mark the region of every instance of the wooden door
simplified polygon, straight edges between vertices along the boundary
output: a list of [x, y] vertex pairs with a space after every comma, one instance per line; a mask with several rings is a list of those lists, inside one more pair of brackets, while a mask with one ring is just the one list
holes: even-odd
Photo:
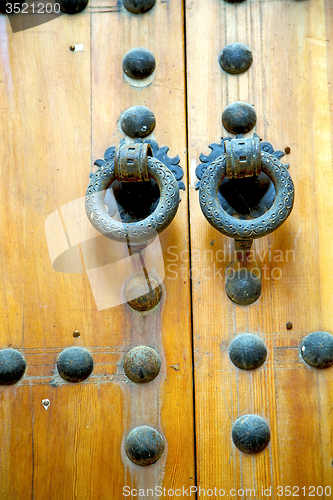
[[[115, 0], [108, 2], [96, 0], [78, 15], [63, 15], [54, 20], [13, 34], [7, 15], [1, 17], [1, 49], [0, 61], [2, 110], [1, 257], [1, 348], [14, 348], [24, 355], [27, 367], [24, 377], [17, 384], [1, 387], [1, 477], [0, 499], [124, 499], [123, 488], [188, 487], [195, 484], [194, 453], [190, 287], [189, 280], [164, 280], [161, 303], [153, 311], [143, 314], [114, 299], [112, 294], [122, 294], [125, 283], [117, 283], [117, 273], [106, 274], [116, 257], [108, 259], [112, 241], [103, 246], [103, 237], [91, 231], [82, 205], [94, 161], [103, 157], [104, 151], [125, 136], [117, 127], [120, 114], [133, 105], [145, 105], [154, 111], [157, 125], [152, 137], [161, 147], [170, 146], [169, 157], [180, 156], [181, 164], [186, 170], [185, 87], [183, 8], [180, 2], [160, 2], [151, 13], [139, 16], [130, 13]], [[155, 466], [143, 467], [133, 464], [124, 453], [124, 439], [132, 429], [144, 425], [153, 427], [163, 436], [165, 452]], [[137, 345], [148, 345], [157, 351], [162, 360], [161, 372], [149, 385], [133, 384], [124, 374], [123, 359], [128, 350]], [[153, 85], [142, 88], [131, 86], [123, 77], [122, 60], [127, 51], [135, 46], [151, 49], [157, 64]], [[94, 368], [90, 377], [81, 383], [66, 382], [57, 373], [57, 358], [64, 348], [79, 346], [87, 350], [93, 358]], [[176, 253], [188, 248], [187, 191], [184, 191], [176, 219], [160, 239], [161, 249], [174, 245]], [[136, 263], [130, 263], [126, 280], [141, 272]], [[118, 259], [128, 259], [129, 255], [119, 243]], [[71, 52], [72, 44], [79, 49]]]
[[[280, 498], [331, 498], [332, 479], [331, 368], [317, 369], [306, 364], [299, 353], [302, 338], [314, 331], [332, 332], [331, 283], [332, 125], [332, 48], [333, 12], [329, 0], [246, 0], [237, 4], [219, 0], [157, 0], [154, 9], [142, 15], [130, 14], [119, 1], [92, 0], [81, 14], [63, 16], [13, 34], [8, 16], [1, 15], [0, 60], [2, 141], [1, 226], [1, 349], [11, 348], [23, 354], [27, 367], [23, 377], [13, 385], [1, 386], [0, 499], [96, 499], [201, 497], [249, 499]], [[154, 112], [157, 125], [150, 138], [169, 148], [170, 158], [179, 155], [186, 186], [176, 217], [159, 238], [161, 259], [150, 258], [148, 272], [162, 281], [162, 301], [150, 312], [140, 313], [121, 301], [127, 281], [143, 271], [138, 260], [130, 260], [124, 276], [116, 273], [114, 261], [129, 259], [128, 250], [98, 235], [88, 223], [82, 206], [93, 163], [124, 136], [118, 124], [122, 112], [134, 105], [145, 105]], [[225, 294], [224, 272], [232, 260], [233, 242], [210, 227], [200, 210], [195, 170], [201, 153], [208, 154], [210, 145], [228, 134], [220, 122], [224, 107], [239, 99], [254, 105], [257, 116], [256, 134], [279, 150], [291, 149], [283, 161], [289, 164], [297, 195], [292, 215], [280, 229], [254, 243], [256, 260], [263, 273], [261, 298], [251, 306], [236, 306]], [[131, 430], [143, 424], [154, 428], [163, 436], [165, 451], [155, 464], [145, 467], [131, 463], [124, 450], [125, 440]], [[270, 442], [263, 452], [251, 456], [237, 450], [230, 435], [235, 421], [245, 413], [262, 416], [270, 428]], [[137, 345], [151, 346], [162, 359], [160, 374], [149, 384], [135, 384], [126, 377], [123, 367], [124, 354]], [[266, 342], [267, 361], [257, 370], [243, 371], [232, 365], [228, 352], [232, 339], [243, 333], [254, 333]], [[121, 62], [128, 49], [141, 46], [150, 50], [156, 58], [156, 69], [150, 86], [133, 86], [123, 75]], [[82, 347], [93, 357], [93, 373], [81, 383], [66, 382], [57, 371], [57, 358], [67, 347]], [[217, 57], [225, 45], [234, 42], [246, 43], [254, 54], [251, 68], [241, 75], [229, 75], [220, 68]]]
[[[186, 9], [188, 82], [189, 161], [191, 176], [190, 217], [192, 255], [201, 255], [195, 261], [196, 274], [192, 281], [195, 375], [196, 429], [198, 485], [207, 488], [222, 488], [233, 498], [331, 498], [332, 492], [332, 368], [316, 369], [305, 363], [300, 354], [300, 343], [305, 336], [316, 331], [332, 333], [331, 280], [331, 245], [332, 141], [332, 4], [321, 0], [291, 1], [250, 1], [234, 4], [216, 0], [201, 2], [188, 0]], [[279, 230], [254, 242], [257, 263], [262, 271], [262, 297], [252, 306], [237, 306], [227, 298], [224, 289], [224, 272], [233, 259], [233, 242], [213, 229], [202, 216], [195, 187], [194, 168], [201, 152], [209, 154], [208, 144], [221, 142], [219, 137], [231, 135], [221, 126], [221, 114], [225, 106], [235, 101], [246, 101], [254, 106], [257, 116], [256, 133], [276, 149], [291, 152], [280, 161], [291, 164], [289, 170], [295, 185], [295, 205], [291, 216]], [[232, 444], [231, 431], [236, 419], [247, 414], [263, 416], [270, 428], [271, 437], [269, 446], [256, 456], [242, 453]], [[268, 351], [267, 360], [259, 369], [248, 371], [235, 368], [227, 352], [235, 336], [247, 333], [256, 334], [265, 341]], [[225, 45], [235, 42], [245, 43], [253, 52], [253, 63], [248, 71], [239, 75], [228, 74], [219, 67], [218, 56]], [[221, 270], [221, 275], [205, 272], [206, 268]]]

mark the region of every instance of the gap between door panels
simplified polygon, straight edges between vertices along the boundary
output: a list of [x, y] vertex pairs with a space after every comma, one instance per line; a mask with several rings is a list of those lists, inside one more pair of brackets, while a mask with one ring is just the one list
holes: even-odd
[[[183, 17], [184, 25], [183, 23], [184, 43], [184, 58], [185, 68], [184, 72], [185, 84], [185, 99], [186, 131], [186, 145], [187, 177], [187, 183], [188, 195], [187, 199], [188, 207], [187, 205], [188, 213], [188, 235], [189, 253], [190, 285], [190, 304], [191, 326], [192, 359], [192, 373], [193, 395], [193, 409], [194, 455], [195, 487], [198, 488], [198, 475], [197, 470], [198, 466], [197, 461], [197, 447], [196, 404], [195, 377], [194, 337], [193, 314], [193, 297], [192, 266], [191, 235], [190, 199], [191, 193], [190, 194], [191, 178], [191, 168], [189, 160], [189, 133], [188, 110], [188, 90], [187, 67], [187, 6], [186, 4], [187, 0], [183, 0]], [[196, 500], [198, 497], [198, 493], [196, 490], [195, 496]]]

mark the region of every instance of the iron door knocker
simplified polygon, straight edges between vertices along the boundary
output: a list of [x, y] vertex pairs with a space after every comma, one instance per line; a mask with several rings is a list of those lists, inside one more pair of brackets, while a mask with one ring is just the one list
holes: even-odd
[[[152, 269], [152, 256], [158, 260], [154, 264], [159, 265], [158, 256], [162, 257], [161, 250], [157, 235], [169, 226], [176, 214], [180, 200], [179, 190], [186, 188], [182, 181], [183, 171], [179, 164], [179, 157], [170, 158], [167, 154], [169, 147], [159, 147], [156, 141], [146, 139], [144, 143], [140, 138], [134, 143], [127, 144], [122, 140], [118, 149], [112, 146], [105, 151], [104, 159], [94, 161], [98, 169], [91, 177], [87, 190], [85, 200], [86, 213], [90, 222], [99, 233], [116, 242], [123, 243], [127, 246], [131, 264], [128, 268], [131, 278], [127, 283], [124, 290], [124, 299], [131, 308], [141, 312], [150, 311], [161, 301], [162, 291], [158, 271], [154, 268], [154, 276], [149, 273]], [[147, 258], [150, 264], [145, 263]]]
[[[270, 234], [282, 225], [291, 213], [294, 201], [294, 185], [287, 169], [290, 165], [283, 165], [279, 160], [283, 153], [274, 151], [270, 143], [264, 143], [260, 146], [259, 136], [255, 135], [251, 138], [246, 138], [239, 136], [235, 139], [225, 138], [220, 145], [213, 144], [210, 148], [214, 150], [209, 157], [201, 156], [202, 164], [197, 169], [197, 174], [200, 179], [199, 201], [203, 214], [211, 225], [221, 233], [234, 239], [236, 252], [242, 254], [242, 259], [246, 267], [246, 253], [250, 250], [253, 240]], [[269, 207], [265, 208], [259, 216], [250, 212], [247, 218], [238, 218], [234, 217], [226, 200], [221, 204], [219, 191], [222, 183], [225, 178], [232, 180], [241, 179], [258, 179], [261, 171], [268, 176], [275, 189], [275, 195], [272, 199]], [[243, 266], [237, 277], [227, 278], [226, 289], [228, 296], [235, 302], [242, 305], [247, 305], [253, 303], [259, 298], [261, 291], [261, 282], [259, 278], [256, 283], [251, 279]]]
[[[153, 156], [153, 151], [150, 143], [134, 143], [132, 144], [124, 144], [117, 148], [109, 148], [105, 154], [105, 160], [99, 160], [95, 163], [99, 168], [92, 176], [87, 189], [85, 205], [88, 218], [96, 230], [108, 238], [121, 242], [133, 244], [142, 243], [154, 237], [168, 227], [175, 216], [179, 205], [179, 186], [176, 178], [171, 170], [161, 161]], [[111, 217], [107, 211], [104, 200], [106, 191], [116, 180], [125, 183], [149, 181], [150, 177], [156, 181], [160, 194], [158, 204], [154, 211], [142, 220], [129, 223], [118, 221]]]

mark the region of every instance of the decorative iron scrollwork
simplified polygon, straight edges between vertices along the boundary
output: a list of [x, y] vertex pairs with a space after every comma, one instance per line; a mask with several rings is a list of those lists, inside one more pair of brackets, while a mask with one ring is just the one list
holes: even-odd
[[[200, 183], [203, 175], [205, 171], [210, 165], [213, 161], [226, 152], [225, 149], [225, 141], [231, 141], [234, 137], [226, 137], [222, 138], [220, 144], [213, 143], [208, 146], [211, 150], [210, 154], [208, 155], [201, 153], [199, 157], [200, 163], [196, 168], [196, 175], [199, 180], [196, 185], [197, 191], [200, 187]], [[280, 150], [274, 150], [272, 144], [268, 142], [262, 142], [260, 138], [260, 150], [266, 152], [270, 154], [279, 160], [286, 154]], [[235, 138], [239, 139], [245, 136], [242, 134], [237, 134]], [[290, 164], [283, 164], [284, 167], [288, 169]], [[260, 137], [256, 134], [253, 134], [253, 137]]]
[[[133, 143], [146, 143], [150, 145], [152, 149], [153, 153], [153, 157], [157, 159], [165, 165], [173, 174], [178, 182], [179, 189], [185, 190], [185, 185], [182, 180], [184, 173], [182, 168], [179, 164], [180, 160], [179, 156], [172, 157], [168, 156], [169, 146], [164, 146], [160, 148], [157, 142], [153, 140], [149, 139], [144, 140], [140, 139], [136, 139]], [[106, 168], [107, 164], [109, 164], [114, 161], [116, 146], [111, 146], [106, 150], [104, 155], [104, 159], [98, 159], [93, 163], [99, 168]], [[125, 145], [125, 139], [120, 139], [119, 146]], [[91, 173], [90, 176], [91, 177], [95, 174]]]

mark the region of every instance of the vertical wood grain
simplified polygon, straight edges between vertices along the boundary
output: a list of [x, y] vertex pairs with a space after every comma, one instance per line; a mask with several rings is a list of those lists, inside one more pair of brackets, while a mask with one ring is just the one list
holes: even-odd
[[[330, 411], [332, 386], [330, 369], [316, 370], [306, 365], [300, 357], [298, 347], [302, 338], [312, 331], [323, 330], [332, 333], [331, 282], [332, 239], [330, 218], [332, 198], [331, 110], [332, 97], [331, 90], [332, 14], [330, 5], [320, 0], [294, 1], [247, 1], [237, 4], [212, 0], [208, 2], [190, 1], [186, 3], [186, 26], [188, 77], [189, 161], [191, 168], [190, 214], [193, 252], [200, 256], [195, 263], [198, 279], [193, 280], [194, 339], [198, 472], [198, 484], [207, 488], [242, 489], [255, 489], [257, 499], [262, 498], [261, 488], [272, 488], [272, 498], [277, 498], [277, 486], [303, 487], [331, 485], [331, 464], [332, 460]], [[263, 273], [262, 297], [253, 306], [242, 307], [235, 305], [227, 298], [224, 288], [224, 271], [232, 261], [233, 243], [210, 227], [200, 211], [195, 183], [195, 167], [201, 152], [207, 154], [209, 145], [228, 133], [222, 129], [221, 116], [224, 106], [236, 100], [244, 100], [254, 105], [257, 115], [256, 133], [264, 140], [271, 142], [276, 149], [284, 150], [288, 145], [292, 152], [281, 160], [290, 164], [290, 173], [295, 184], [296, 200], [291, 217], [278, 231], [254, 243], [258, 263]], [[271, 441], [266, 451], [251, 457], [239, 452], [232, 443], [231, 431], [234, 421], [244, 413], [255, 413], [267, 420], [271, 430]], [[229, 361], [228, 348], [234, 336], [247, 332], [259, 335], [267, 343], [268, 359], [260, 369], [249, 373], [238, 369]], [[253, 51], [253, 64], [247, 72], [238, 76], [226, 74], [218, 65], [218, 56], [225, 44], [237, 41], [244, 43]], [[286, 331], [287, 321], [293, 322], [293, 330]]]
[[[95, 0], [80, 15], [64, 15], [53, 21], [20, 33], [12, 34], [6, 16], [0, 18], [0, 78], [2, 135], [1, 148], [1, 239], [1, 348], [12, 347], [21, 351], [27, 360], [27, 373], [16, 386], [0, 388], [2, 422], [0, 456], [0, 496], [4, 499], [121, 499], [125, 485], [135, 488], [160, 486], [175, 489], [194, 484], [194, 452], [190, 292], [187, 262], [185, 266], [185, 279], [174, 276], [168, 268], [168, 247], [177, 255], [188, 248], [187, 194], [182, 192], [182, 201], [175, 220], [159, 239], [165, 262], [162, 302], [155, 310], [143, 315], [122, 304], [98, 310], [91, 279], [93, 268], [110, 254], [112, 242], [102, 243], [87, 225], [82, 203], [94, 161], [102, 157], [107, 147], [118, 144], [122, 135], [117, 124], [121, 112], [132, 105], [145, 104], [156, 114], [157, 124], [153, 137], [162, 146], [168, 146], [170, 156], [180, 155], [182, 167], [186, 170], [186, 151], [183, 18], [182, 4], [158, 0], [153, 11], [141, 16], [130, 14], [116, 0], [110, 5]], [[124, 453], [124, 438], [135, 425], [150, 425], [157, 428], [165, 438], [166, 450], [160, 461], [149, 467], [134, 466]], [[161, 373], [150, 385], [138, 386], [126, 379], [121, 361], [129, 348], [141, 344], [154, 346], [163, 359]], [[142, 45], [154, 53], [157, 63], [155, 78], [151, 86], [141, 89], [131, 87], [123, 77], [121, 62], [128, 49]], [[73, 345], [85, 347], [94, 358], [94, 371], [89, 379], [79, 384], [65, 383], [56, 372], [56, 360], [63, 348]], [[81, 43], [84, 51], [71, 53], [69, 46]], [[43, 398], [51, 401], [47, 411], [42, 404]], [[151, 269], [160, 264], [151, 257]], [[74, 329], [80, 331], [80, 337], [73, 338]], [[117, 276], [110, 286], [117, 286]]]

